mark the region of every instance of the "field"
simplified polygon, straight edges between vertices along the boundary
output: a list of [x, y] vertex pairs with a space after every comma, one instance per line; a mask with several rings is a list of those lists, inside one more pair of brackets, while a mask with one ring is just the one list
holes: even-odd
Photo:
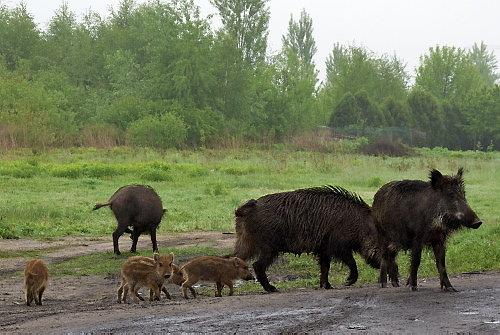
[[[464, 167], [468, 202], [484, 223], [479, 230], [461, 230], [450, 239], [447, 250], [447, 271], [452, 274], [500, 269], [500, 209], [497, 204], [500, 191], [500, 152], [455, 152], [442, 149], [421, 149], [412, 157], [397, 158], [368, 156], [350, 153], [346, 150], [327, 152], [298, 151], [284, 148], [235, 150], [169, 151], [137, 150], [124, 147], [113, 149], [64, 149], [45, 152], [13, 151], [0, 153], [0, 236], [8, 247], [0, 250], [1, 277], [6, 290], [14, 290], [6, 301], [22, 302], [20, 287], [13, 284], [20, 276], [21, 265], [27, 258], [40, 257], [47, 259], [55, 281], [65, 282], [107, 281], [107, 299], [112, 299], [118, 282], [119, 269], [128, 252], [117, 258], [111, 253], [111, 234], [117, 225], [109, 209], [92, 211], [93, 204], [107, 200], [119, 186], [134, 183], [150, 184], [159, 193], [168, 212], [160, 227], [160, 252], [174, 252], [181, 263], [191, 256], [205, 254], [225, 254], [231, 250], [233, 235], [222, 235], [234, 231], [233, 210], [247, 200], [269, 193], [328, 184], [341, 186], [357, 193], [370, 204], [377, 189], [386, 182], [397, 179], [426, 179], [429, 168], [437, 168], [445, 174], [455, 173], [460, 166]], [[312, 256], [304, 255], [297, 257], [285, 254], [269, 271], [270, 278], [281, 291], [293, 291], [299, 288], [311, 289], [318, 286], [318, 268]], [[424, 251], [418, 278], [435, 277], [437, 273], [431, 251]], [[360, 271], [357, 286], [376, 283], [377, 273], [356, 257]], [[341, 286], [347, 275], [347, 268], [332, 263], [330, 282], [335, 286]], [[244, 283], [236, 291], [240, 296], [263, 291], [257, 283]], [[398, 260], [402, 277], [408, 274], [408, 255], [400, 253]], [[149, 236], [142, 236], [139, 243], [141, 254], [150, 255]], [[214, 238], [214, 243], [192, 242], [189, 235]], [[130, 247], [130, 239], [124, 235], [120, 240], [122, 252]], [[77, 244], [84, 245], [81, 252], [71, 252]], [[211, 289], [200, 287], [205, 296], [210, 295]], [[40, 247], [30, 248], [28, 243], [38, 243]]]

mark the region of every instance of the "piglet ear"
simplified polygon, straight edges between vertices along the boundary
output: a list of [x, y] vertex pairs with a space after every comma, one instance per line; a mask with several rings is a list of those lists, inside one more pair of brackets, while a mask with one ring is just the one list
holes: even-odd
[[156, 253], [153, 254], [153, 258], [155, 262], [158, 262], [160, 258], [160, 257], [159, 253], [154, 252]]
[[436, 169], [434, 169], [430, 171], [430, 176], [431, 184], [434, 189], [439, 189], [441, 185], [443, 177], [443, 175]]
[[233, 257], [233, 263], [235, 267], [239, 267], [239, 259], [237, 257]]

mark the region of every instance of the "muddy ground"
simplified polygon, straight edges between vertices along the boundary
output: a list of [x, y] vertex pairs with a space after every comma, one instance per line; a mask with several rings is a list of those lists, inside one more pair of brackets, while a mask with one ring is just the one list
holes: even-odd
[[[134, 304], [117, 304], [115, 293], [120, 281], [118, 276], [93, 276], [52, 278], [45, 296], [44, 306], [24, 306], [21, 278], [5, 270], [0, 278], [0, 333], [149, 333], [172, 332], [203, 333], [318, 333], [322, 332], [351, 333], [500, 333], [500, 273], [496, 272], [458, 275], [451, 278], [452, 283], [460, 291], [456, 293], [441, 293], [437, 279], [419, 281], [420, 291], [411, 293], [406, 287], [379, 289], [376, 284], [347, 288], [341, 287], [330, 290], [301, 289], [271, 294], [251, 294], [220, 298], [201, 296], [194, 300], [185, 300], [180, 297], [179, 287], [169, 285], [168, 289], [174, 299], [170, 301], [162, 297], [161, 302]], [[228, 248], [233, 237], [219, 234], [198, 234], [195, 238], [192, 233], [184, 239], [176, 238], [178, 245], [209, 245]], [[64, 245], [60, 245], [59, 258], [63, 252], [66, 259], [95, 250], [95, 245], [105, 250], [112, 245], [104, 240], [86, 241], [71, 239], [66, 244], [86, 244], [74, 255]], [[14, 246], [2, 241], [1, 250], [13, 250]], [[4, 266], [14, 266], [14, 261], [4, 260]], [[52, 242], [32, 242], [45, 244], [39, 248], [45, 248]], [[56, 262], [61, 259], [54, 256], [48, 262]], [[147, 239], [143, 239], [142, 244], [147, 247]]]

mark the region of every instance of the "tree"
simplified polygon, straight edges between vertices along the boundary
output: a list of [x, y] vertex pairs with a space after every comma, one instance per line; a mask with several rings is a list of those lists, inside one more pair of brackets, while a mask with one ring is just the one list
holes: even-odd
[[223, 30], [227, 36], [229, 41], [235, 49], [241, 52], [241, 56], [244, 61], [251, 65], [264, 61], [267, 47], [268, 28], [270, 13], [266, 0], [211, 0], [212, 4], [217, 8], [223, 24]]
[[407, 91], [408, 76], [404, 70], [405, 66], [398, 58], [394, 57], [390, 58], [385, 56], [377, 57], [369, 51], [362, 47], [351, 46], [345, 47], [337, 43], [326, 61], [326, 71], [327, 77], [326, 82], [323, 88], [331, 101], [331, 105], [335, 105], [347, 92], [354, 93], [364, 90], [373, 101], [377, 104], [381, 104], [387, 97], [391, 96], [399, 100], [405, 99]]
[[40, 33], [33, 20], [33, 16], [28, 13], [25, 5], [22, 1], [18, 6], [10, 10], [4, 5], [0, 4], [0, 56], [4, 58], [6, 64], [8, 69], [12, 70], [16, 69], [22, 60], [28, 60], [32, 61], [38, 54], [41, 40]]
[[283, 112], [286, 120], [282, 121], [287, 125], [282, 131], [289, 132], [294, 132], [310, 128], [314, 125], [315, 121], [318, 117], [315, 108], [315, 98], [317, 78], [317, 73], [312, 59], [316, 51], [315, 43], [312, 34], [312, 20], [305, 11], [302, 11], [300, 21], [296, 23], [291, 16], [287, 34], [282, 38], [283, 42], [282, 51], [275, 61], [277, 69], [276, 75], [277, 75], [276, 81], [278, 85], [281, 96], [280, 102], [284, 105], [276, 110], [269, 111], [270, 113]]
[[300, 61], [308, 66], [314, 66], [313, 62], [313, 58], [317, 51], [316, 45], [313, 36], [313, 22], [311, 18], [303, 8], [298, 22], [294, 21], [292, 14], [289, 21], [287, 34], [282, 37], [283, 44], [283, 48], [288, 50], [297, 56]]
[[498, 68], [496, 58], [494, 53], [487, 50], [487, 46], [482, 41], [480, 44], [474, 43], [474, 44], [468, 55], [473, 64], [475, 65], [484, 81], [489, 84], [492, 85], [500, 78], [500, 74], [496, 72]]
[[416, 144], [421, 144], [434, 146], [440, 144], [443, 137], [447, 135], [444, 134], [444, 118], [442, 109], [437, 99], [432, 94], [417, 87], [411, 90], [407, 100], [412, 114], [412, 117], [415, 123], [414, 125], [416, 129], [425, 133], [425, 142]]
[[420, 64], [417, 70], [415, 84], [419, 87], [427, 91], [440, 100], [453, 100], [461, 102], [466, 100], [468, 96], [481, 89], [486, 83], [482, 77], [478, 69], [472, 62], [466, 51], [460, 48], [444, 46], [438, 46], [430, 48], [428, 54], [424, 55], [420, 58]]

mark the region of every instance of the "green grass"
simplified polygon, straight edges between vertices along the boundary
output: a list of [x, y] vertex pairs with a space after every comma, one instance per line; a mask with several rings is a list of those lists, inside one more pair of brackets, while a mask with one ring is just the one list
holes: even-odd
[[[500, 196], [500, 153], [466, 152], [455, 152], [443, 149], [420, 149], [417, 156], [401, 158], [375, 157], [356, 154], [292, 151], [283, 149], [255, 150], [156, 151], [145, 149], [118, 148], [107, 150], [87, 149], [54, 150], [35, 154], [28, 150], [0, 152], [0, 238], [21, 238], [52, 239], [68, 235], [109, 236], [116, 227], [115, 219], [109, 209], [91, 210], [95, 203], [105, 201], [121, 186], [133, 183], [146, 183], [155, 188], [162, 198], [167, 214], [160, 227], [160, 233], [200, 230], [211, 231], [234, 231], [233, 210], [247, 200], [274, 192], [327, 184], [338, 185], [358, 193], [370, 204], [377, 189], [386, 182], [398, 179], [426, 179], [429, 168], [439, 168], [444, 174], [455, 173], [459, 166], [464, 166], [468, 202], [485, 224], [477, 231], [465, 230], [453, 235], [448, 244], [447, 261], [450, 272], [495, 269], [500, 269], [500, 208], [497, 203]], [[316, 286], [318, 271], [314, 262], [304, 256], [296, 259], [286, 257], [288, 270], [297, 272], [298, 279], [290, 281], [291, 285], [299, 281], [306, 286]], [[436, 275], [433, 258], [424, 252], [420, 275]], [[375, 273], [361, 265], [359, 282], [373, 281]], [[347, 275], [345, 269], [332, 267], [332, 276], [339, 285]], [[402, 253], [399, 260], [402, 275], [406, 275], [408, 256]], [[98, 266], [107, 267], [89, 256], [89, 271]], [[103, 254], [112, 262], [114, 256]], [[281, 283], [285, 286], [290, 282], [285, 280]]]

